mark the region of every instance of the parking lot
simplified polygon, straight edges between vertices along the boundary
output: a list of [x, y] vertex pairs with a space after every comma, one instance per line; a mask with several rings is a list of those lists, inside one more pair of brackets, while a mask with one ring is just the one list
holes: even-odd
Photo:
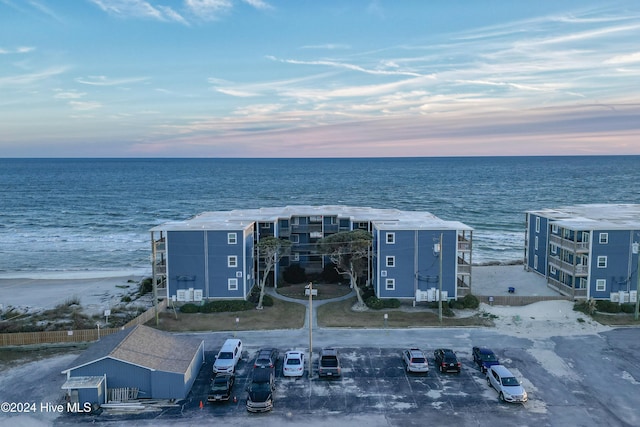
[[[465, 426], [556, 426], [581, 425], [640, 426], [640, 412], [637, 407], [640, 378], [640, 329], [622, 328], [598, 334], [541, 338], [521, 337], [503, 334], [488, 328], [419, 329], [376, 330], [322, 329], [314, 332], [314, 377], [310, 380], [306, 374], [300, 378], [284, 378], [281, 371], [282, 355], [289, 349], [307, 349], [308, 337], [305, 330], [246, 332], [237, 334], [244, 342], [243, 358], [238, 367], [233, 393], [238, 400], [208, 405], [206, 398], [214, 356], [229, 334], [219, 333], [192, 334], [205, 340], [206, 361], [187, 399], [182, 405], [151, 415], [107, 417], [100, 416], [95, 419], [103, 425], [121, 425], [135, 420], [136, 425], [197, 425], [214, 422], [230, 426], [244, 426], [259, 422], [261, 426], [297, 425], [384, 426], [399, 426], [431, 424]], [[256, 352], [263, 347], [277, 347], [280, 351], [273, 412], [251, 415], [245, 408], [246, 390]], [[529, 395], [529, 401], [524, 404], [501, 403], [496, 392], [487, 385], [484, 375], [473, 365], [471, 351], [473, 344], [491, 347], [502, 361], [522, 382]], [[343, 370], [341, 379], [319, 379], [315, 371], [318, 350], [326, 345], [339, 348]], [[401, 357], [401, 350], [418, 345], [428, 354], [431, 370], [428, 375], [406, 374]], [[433, 367], [433, 349], [447, 347], [455, 350], [462, 365], [462, 372], [443, 374]], [[76, 424], [84, 419], [62, 417], [56, 424]]]

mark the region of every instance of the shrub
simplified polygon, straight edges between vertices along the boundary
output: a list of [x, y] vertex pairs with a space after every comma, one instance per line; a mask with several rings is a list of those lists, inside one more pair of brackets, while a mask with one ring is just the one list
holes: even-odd
[[199, 307], [195, 304], [189, 303], [185, 303], [187, 304], [183, 304], [180, 308], [180, 312], [183, 313], [195, 313], [199, 312]]
[[340, 283], [341, 275], [337, 272], [335, 268], [335, 264], [331, 263], [324, 266], [321, 276], [322, 280], [326, 283]]
[[153, 279], [151, 278], [144, 278], [140, 283], [139, 288], [139, 292], [138, 290], [139, 295], [145, 295], [145, 294], [153, 291]]
[[608, 313], [619, 313], [620, 311], [620, 304], [613, 302], [605, 300], [600, 300], [596, 301], [596, 307], [597, 311]]
[[273, 306], [274, 302], [273, 298], [269, 295], [266, 295], [266, 293], [263, 298], [263, 306], [268, 307], [269, 307]]
[[465, 306], [462, 300], [450, 300], [449, 303], [449, 308], [453, 309], [457, 309], [461, 310], [465, 308]]
[[307, 281], [307, 276], [305, 272], [305, 269], [298, 264], [291, 264], [283, 273], [283, 279], [289, 283], [295, 284], [298, 283], [303, 283]]
[[220, 300], [218, 301], [210, 301], [206, 303], [199, 307], [199, 311], [203, 313], [213, 313], [228, 312], [243, 311], [255, 308], [255, 304], [249, 301], [239, 300]]
[[635, 313], [635, 304], [633, 304], [625, 303], [620, 306], [620, 310], [624, 313]]
[[126, 303], [128, 303], [132, 301], [131, 297], [127, 295], [126, 295], [121, 298], [121, 302]]
[[401, 304], [399, 300], [394, 298], [390, 299], [380, 299], [375, 296], [370, 296], [365, 299], [365, 303], [369, 308], [377, 310], [383, 309], [394, 308], [399, 308]]
[[479, 302], [478, 298], [474, 295], [470, 294], [468, 294], [463, 297], [462, 301], [464, 308], [469, 309], [477, 309], [479, 306]]

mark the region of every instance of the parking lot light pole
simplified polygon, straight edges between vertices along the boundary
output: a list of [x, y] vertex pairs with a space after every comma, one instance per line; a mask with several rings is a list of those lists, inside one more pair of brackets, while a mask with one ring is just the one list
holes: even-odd
[[637, 260], [636, 273], [637, 277], [636, 288], [636, 300], [634, 318], [637, 321], [639, 317], [640, 299], [640, 245], [634, 243], [637, 256]]
[[312, 315], [313, 310], [312, 301], [313, 293], [313, 289], [312, 282], [309, 282], [308, 288], [309, 300], [309, 320], [308, 318], [309, 324], [309, 364], [308, 373], [309, 379], [312, 379], [313, 373], [312, 369], [313, 361], [312, 333], [313, 313]]

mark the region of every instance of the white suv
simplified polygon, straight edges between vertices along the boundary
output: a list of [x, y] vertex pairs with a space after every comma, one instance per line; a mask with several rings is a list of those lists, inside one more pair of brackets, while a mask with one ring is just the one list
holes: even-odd
[[417, 348], [411, 348], [403, 351], [403, 360], [406, 367], [406, 371], [408, 372], [427, 373], [428, 375], [429, 369], [428, 362], [425, 353], [421, 350]]
[[213, 367], [213, 374], [222, 373], [234, 373], [237, 364], [242, 356], [242, 348], [243, 348], [241, 340], [237, 339], [227, 339], [217, 355]]
[[498, 391], [500, 400], [508, 402], [527, 402], [528, 398], [527, 394], [521, 384], [509, 370], [502, 365], [491, 365], [487, 371], [487, 381], [489, 385]]

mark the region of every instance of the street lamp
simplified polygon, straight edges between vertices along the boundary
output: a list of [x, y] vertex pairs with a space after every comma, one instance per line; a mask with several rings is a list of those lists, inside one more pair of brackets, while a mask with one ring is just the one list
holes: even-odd
[[388, 315], [386, 312], [384, 315], [384, 326], [385, 330], [387, 329]]
[[308, 374], [310, 380], [313, 375], [312, 370], [313, 361], [312, 340], [313, 312], [312, 299], [314, 292], [312, 282], [309, 282], [309, 284], [306, 288], [306, 292], [308, 292], [309, 302], [309, 316], [308, 320], [309, 326], [309, 363]]
[[239, 319], [240, 321], [239, 317], [237, 317], [235, 318], [236, 332], [234, 333], [234, 337], [236, 336], [238, 331], [239, 325]]

